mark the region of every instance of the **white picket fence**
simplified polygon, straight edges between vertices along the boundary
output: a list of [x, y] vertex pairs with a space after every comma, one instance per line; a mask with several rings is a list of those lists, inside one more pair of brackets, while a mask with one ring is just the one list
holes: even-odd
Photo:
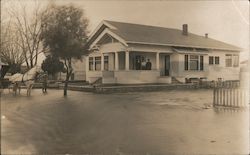
[[218, 85], [214, 88], [213, 93], [213, 105], [216, 106], [235, 107], [247, 107], [249, 103], [249, 91], [245, 89], [240, 87], [240, 85], [239, 81], [232, 81], [228, 82], [224, 82], [218, 83]]

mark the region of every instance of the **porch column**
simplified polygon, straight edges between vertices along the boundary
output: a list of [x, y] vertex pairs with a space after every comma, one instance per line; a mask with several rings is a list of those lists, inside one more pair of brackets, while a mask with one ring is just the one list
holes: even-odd
[[129, 51], [126, 51], [125, 54], [125, 70], [129, 70]]
[[96, 66], [95, 61], [95, 57], [93, 55], [93, 71], [95, 71]]
[[156, 55], [156, 69], [159, 70], [159, 52], [157, 52]]
[[89, 71], [89, 56], [86, 56], [85, 58], [86, 62], [85, 60], [86, 64], [86, 71]]
[[105, 54], [101, 53], [101, 71], [104, 71], [104, 55]]
[[120, 53], [116, 52], [115, 53], [115, 70], [119, 70], [119, 59], [118, 54]]

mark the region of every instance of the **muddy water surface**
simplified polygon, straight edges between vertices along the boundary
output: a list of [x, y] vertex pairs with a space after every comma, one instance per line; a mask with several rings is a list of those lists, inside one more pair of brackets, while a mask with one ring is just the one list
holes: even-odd
[[210, 108], [212, 101], [212, 90], [195, 90], [134, 93], [108, 94], [94, 94], [90, 93], [69, 91], [67, 99], [62, 96], [63, 92], [60, 90], [49, 90], [47, 95], [42, 94], [40, 90], [34, 90], [31, 97], [26, 97], [23, 91], [21, 95], [13, 96], [6, 91], [2, 94], [1, 101], [1, 150], [2, 154], [30, 154], [34, 153], [59, 154], [102, 153], [109, 154], [113, 153], [136, 154], [180, 154], [184, 153], [195, 154], [239, 154], [248, 153], [248, 111], [245, 109], [226, 109], [222, 108], [218, 109]]

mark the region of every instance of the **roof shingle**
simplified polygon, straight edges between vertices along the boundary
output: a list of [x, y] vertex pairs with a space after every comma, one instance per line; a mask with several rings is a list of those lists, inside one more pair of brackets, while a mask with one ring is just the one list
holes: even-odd
[[187, 36], [182, 34], [182, 30], [170, 28], [167, 28], [152, 26], [136, 24], [111, 21], [104, 20], [108, 23], [115, 27], [117, 29], [109, 29], [113, 32], [122, 38], [128, 43], [154, 44], [155, 45], [167, 45], [171, 46], [188, 47], [199, 48], [216, 49], [225, 50], [240, 51], [241, 49], [239, 47], [210, 38], [206, 38], [205, 36], [200, 36], [189, 32]]

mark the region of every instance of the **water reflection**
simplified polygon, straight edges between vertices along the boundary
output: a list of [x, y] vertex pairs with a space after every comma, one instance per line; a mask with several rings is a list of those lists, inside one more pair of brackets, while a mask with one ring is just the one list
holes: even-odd
[[230, 114], [237, 113], [248, 113], [249, 109], [248, 107], [234, 108], [226, 107], [220, 106], [222, 107], [215, 107], [213, 108], [214, 110], [217, 114], [224, 113], [232, 113]]
[[86, 153], [97, 154], [113, 154], [118, 153], [133, 154], [181, 154], [185, 153], [192, 154], [230, 154], [228, 153], [242, 154], [248, 151], [248, 139], [246, 136], [248, 133], [247, 118], [248, 110], [239, 109], [217, 108], [209, 107], [212, 103], [212, 90], [177, 91], [155, 92], [112, 94], [96, 94], [80, 92], [73, 92], [69, 91], [69, 97], [63, 98], [62, 91], [54, 90], [49, 90], [47, 95], [41, 97], [42, 92], [39, 90], [35, 90], [30, 98], [24, 97], [25, 93], [15, 97], [5, 93], [2, 99], [1, 111], [1, 115], [6, 117], [2, 122], [2, 153], [10, 154], [14, 153], [19, 154], [23, 153], [28, 154], [32, 153], [41, 154], [82, 154]]

